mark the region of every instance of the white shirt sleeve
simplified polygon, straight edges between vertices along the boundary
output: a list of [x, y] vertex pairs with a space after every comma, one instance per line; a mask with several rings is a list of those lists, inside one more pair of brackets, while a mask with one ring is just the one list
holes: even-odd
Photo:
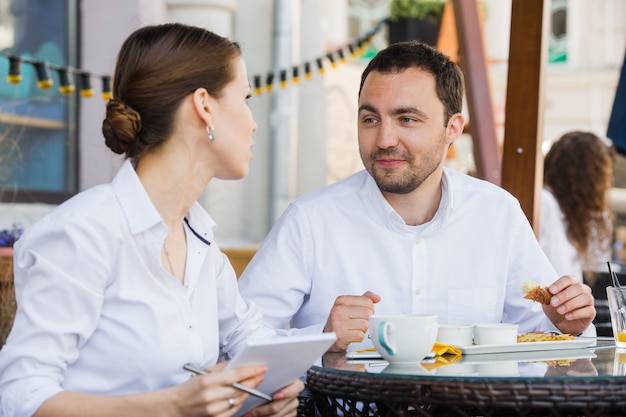
[[0, 409], [8, 416], [32, 416], [45, 400], [62, 390], [61, 384], [66, 367], [78, 358], [80, 346], [84, 344], [97, 326], [102, 306], [104, 290], [111, 265], [105, 260], [114, 258], [113, 254], [107, 252], [106, 245], [86, 244], [84, 237], [77, 229], [66, 231], [58, 223], [45, 228], [46, 233], [27, 230], [17, 243], [15, 249], [15, 280], [16, 299], [19, 307], [14, 320], [14, 327], [0, 355], [1, 383]]
[[[290, 205], [267, 236], [263, 244], [252, 259], [238, 281], [239, 289], [244, 299], [251, 300], [260, 307], [263, 312], [266, 322], [279, 329], [285, 329], [289, 327], [291, 318], [296, 314], [311, 291], [311, 269], [315, 258], [310, 241], [310, 232], [308, 228], [308, 222], [301, 216], [296, 206]], [[302, 333], [320, 333], [323, 325], [316, 325], [309, 329], [290, 329], [289, 334]]]

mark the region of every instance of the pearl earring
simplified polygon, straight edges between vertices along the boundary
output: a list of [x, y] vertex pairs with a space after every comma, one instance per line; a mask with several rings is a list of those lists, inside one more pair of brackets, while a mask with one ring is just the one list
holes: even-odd
[[215, 139], [215, 137], [213, 133], [214, 129], [214, 126], [212, 124], [209, 129], [209, 126], [206, 126], [206, 131], [208, 135], [210, 141], [214, 141]]

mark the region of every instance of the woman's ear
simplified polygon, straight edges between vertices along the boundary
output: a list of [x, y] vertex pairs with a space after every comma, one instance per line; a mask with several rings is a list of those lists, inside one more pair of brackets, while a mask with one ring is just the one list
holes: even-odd
[[210, 126], [213, 122], [214, 111], [215, 109], [216, 103], [215, 99], [211, 96], [205, 88], [197, 88], [193, 93], [193, 107], [198, 115], [203, 121], [206, 126]]

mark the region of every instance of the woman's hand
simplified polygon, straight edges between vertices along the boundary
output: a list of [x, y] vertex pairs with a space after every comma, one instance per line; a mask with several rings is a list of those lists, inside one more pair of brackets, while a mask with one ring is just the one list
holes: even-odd
[[[207, 370], [209, 375], [197, 375], [180, 385], [155, 391], [117, 396], [97, 395], [65, 390], [53, 396], [42, 404], [35, 414], [35, 417], [54, 417], [58, 416], [69, 417], [89, 416], [98, 417], [113, 416], [152, 417], [161, 415], [187, 417], [229, 417], [235, 414], [241, 407], [248, 394], [232, 387], [233, 382], [237, 382], [256, 388], [260, 384], [267, 369], [265, 366], [250, 366], [224, 371], [225, 362]], [[284, 398], [297, 395], [296, 389], [302, 389], [302, 383], [298, 386], [285, 388]]]
[[241, 407], [248, 394], [231, 386], [235, 381], [255, 388], [260, 384], [267, 369], [263, 366], [255, 366], [241, 367], [229, 370], [223, 370], [227, 362], [225, 362], [207, 369], [209, 375], [197, 375], [178, 387], [176, 397], [177, 414], [181, 416], [195, 416], [228, 417], [234, 415]]
[[257, 407], [250, 411], [249, 415], [253, 417], [271, 416], [275, 417], [296, 416], [299, 403], [298, 398], [298, 394], [304, 389], [304, 385], [302, 381], [298, 380], [274, 394], [274, 401]]

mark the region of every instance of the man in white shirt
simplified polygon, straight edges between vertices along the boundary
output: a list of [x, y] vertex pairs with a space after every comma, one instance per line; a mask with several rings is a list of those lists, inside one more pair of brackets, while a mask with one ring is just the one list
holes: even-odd
[[[339, 336], [334, 351], [371, 346], [368, 339], [368, 317], [372, 314], [436, 313], [440, 324], [449, 323], [507, 322], [518, 323], [520, 332], [551, 330], [574, 334], [596, 334], [591, 320], [596, 316], [591, 290], [576, 277], [566, 276], [559, 278], [542, 251], [518, 201], [506, 191], [494, 185], [443, 167], [447, 148], [463, 133], [464, 119], [462, 115], [463, 81], [459, 67], [434, 48], [414, 41], [389, 46], [372, 60], [362, 75], [358, 106], [358, 144], [365, 169], [344, 180], [314, 192], [293, 202], [279, 220], [239, 280], [241, 295], [259, 306], [270, 324], [293, 333], [333, 331]], [[543, 306], [523, 298], [522, 284], [527, 281], [537, 281], [548, 287], [552, 295], [551, 304]]]

